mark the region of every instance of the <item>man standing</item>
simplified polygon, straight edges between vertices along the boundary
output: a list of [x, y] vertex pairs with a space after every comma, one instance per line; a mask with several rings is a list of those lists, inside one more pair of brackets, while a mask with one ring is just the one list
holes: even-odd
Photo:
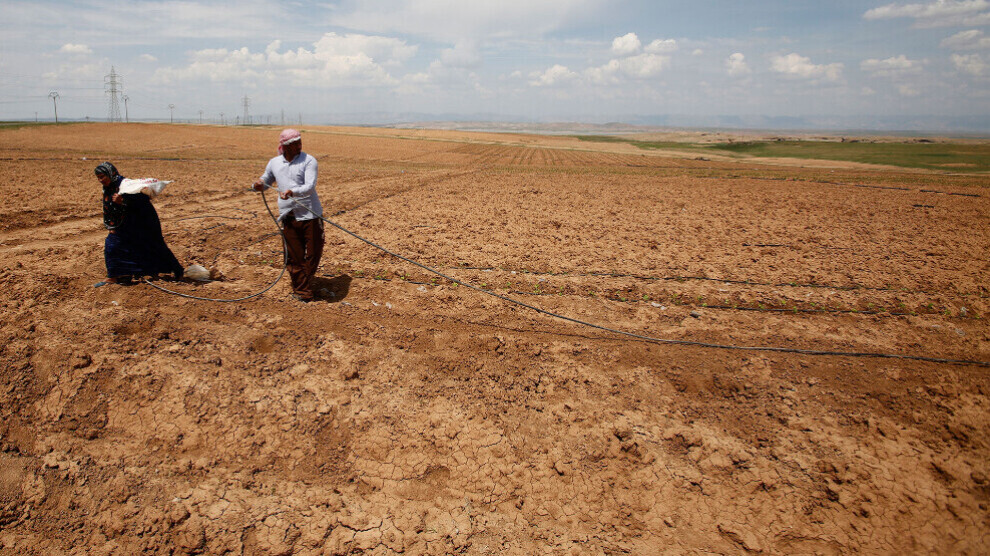
[[303, 152], [300, 131], [287, 129], [280, 133], [278, 148], [280, 155], [268, 161], [264, 174], [253, 184], [256, 190], [263, 191], [276, 182], [279, 194], [278, 206], [288, 253], [287, 269], [290, 275], [295, 298], [307, 303], [313, 300], [312, 279], [318, 267], [324, 246], [324, 236], [321, 204], [315, 188], [318, 174], [318, 164], [315, 158]]

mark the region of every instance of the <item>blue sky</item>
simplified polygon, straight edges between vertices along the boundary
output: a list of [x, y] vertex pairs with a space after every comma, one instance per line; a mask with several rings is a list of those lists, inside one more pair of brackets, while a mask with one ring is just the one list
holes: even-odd
[[60, 117], [106, 119], [108, 106], [103, 82], [112, 65], [120, 75], [131, 118], [168, 119], [172, 103], [176, 119], [230, 119], [243, 113], [242, 99], [249, 96], [251, 117], [332, 118], [347, 120], [348, 115], [417, 113], [600, 122], [656, 114], [797, 117], [837, 115], [988, 117], [990, 109], [990, 0], [924, 0], [896, 2], [864, 0], [782, 1], [501, 0], [497, 2], [440, 0], [239, 1], [215, 2], [191, 0], [4, 2], [0, 24], [0, 119], [52, 117], [51, 91], [57, 91]]

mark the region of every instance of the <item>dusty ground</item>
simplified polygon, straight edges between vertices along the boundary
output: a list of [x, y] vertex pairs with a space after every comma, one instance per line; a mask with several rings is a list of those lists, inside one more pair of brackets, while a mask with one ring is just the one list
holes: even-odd
[[[116, 553], [303, 554], [376, 552], [495, 554], [985, 552], [990, 544], [990, 368], [909, 360], [723, 350], [636, 341], [541, 315], [433, 277], [328, 227], [318, 303], [295, 303], [284, 280], [257, 300], [225, 305], [170, 296], [145, 285], [91, 288], [104, 274], [96, 163], [112, 159], [126, 176], [176, 180], [156, 203], [169, 243], [181, 261], [218, 269], [225, 278], [208, 284], [158, 283], [194, 295], [231, 298], [259, 291], [278, 275], [281, 249], [259, 195], [245, 190], [273, 155], [277, 130], [117, 124], [27, 128], [0, 132], [0, 361], [0, 552], [5, 554]], [[578, 319], [656, 337], [724, 344], [899, 354], [990, 362], [990, 234], [988, 177], [772, 166], [654, 156], [560, 137], [323, 128], [304, 131], [304, 150], [320, 159], [320, 194], [335, 222], [382, 245], [472, 284]]]

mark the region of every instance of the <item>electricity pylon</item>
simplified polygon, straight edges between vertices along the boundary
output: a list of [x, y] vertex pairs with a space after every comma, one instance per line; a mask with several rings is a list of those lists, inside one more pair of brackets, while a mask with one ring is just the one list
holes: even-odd
[[121, 91], [121, 84], [118, 80], [120, 76], [115, 72], [115, 68], [112, 66], [110, 74], [105, 77], [105, 92], [109, 95], [108, 104], [108, 121], [113, 122], [120, 122], [121, 118], [118, 100], [118, 95]]
[[250, 125], [250, 117], [249, 113], [250, 99], [245, 95], [242, 100], [242, 103], [244, 111], [243, 121], [244, 125]]

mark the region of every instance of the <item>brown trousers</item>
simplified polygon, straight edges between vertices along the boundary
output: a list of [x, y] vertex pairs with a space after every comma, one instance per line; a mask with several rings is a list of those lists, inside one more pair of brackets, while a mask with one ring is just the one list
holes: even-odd
[[301, 221], [295, 220], [291, 214], [283, 220], [283, 230], [287, 247], [288, 260], [287, 267], [291, 280], [294, 293], [302, 299], [311, 300], [314, 296], [312, 289], [312, 279], [319, 265], [324, 245], [324, 237], [323, 222], [317, 218]]

